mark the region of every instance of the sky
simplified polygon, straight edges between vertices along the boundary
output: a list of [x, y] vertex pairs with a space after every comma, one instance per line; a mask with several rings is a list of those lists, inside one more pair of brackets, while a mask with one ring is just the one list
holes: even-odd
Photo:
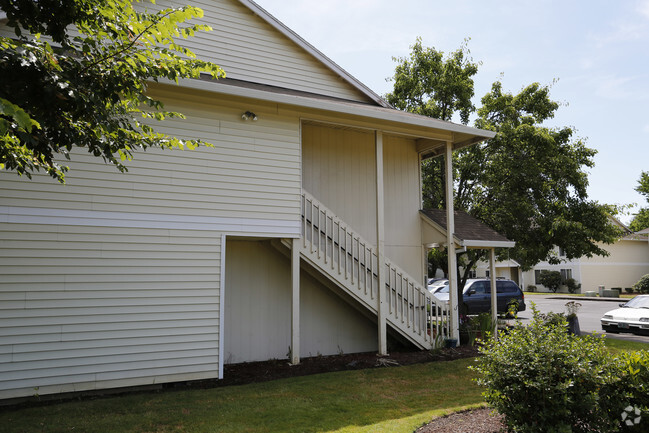
[[[447, 53], [457, 50], [466, 38], [472, 59], [481, 62], [475, 81], [474, 105], [479, 106], [481, 97], [488, 93], [493, 82], [501, 80], [504, 90], [515, 94], [532, 82], [551, 85], [551, 98], [562, 104], [553, 120], [545, 124], [551, 127], [571, 126], [576, 129], [576, 137], [585, 139], [587, 146], [597, 150], [594, 167], [585, 169], [589, 174], [589, 197], [602, 203], [647, 206], [646, 200], [634, 190], [642, 171], [649, 171], [649, 0], [460, 0], [448, 1], [426, 0], [257, 0], [258, 4], [379, 95], [388, 94], [393, 84], [386, 79], [393, 75], [396, 64], [392, 57], [407, 57], [417, 37], [422, 37], [422, 44]], [[627, 224], [633, 215], [625, 215], [621, 220]]]

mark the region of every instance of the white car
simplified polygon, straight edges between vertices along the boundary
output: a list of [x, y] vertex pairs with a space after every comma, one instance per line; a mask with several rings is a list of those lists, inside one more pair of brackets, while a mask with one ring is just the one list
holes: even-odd
[[433, 294], [437, 293], [440, 290], [446, 286], [448, 286], [448, 280], [446, 279], [438, 279], [430, 283], [429, 281], [429, 283], [427, 287], [430, 293]]
[[602, 330], [609, 333], [627, 332], [640, 333], [649, 333], [649, 295], [640, 295], [623, 304], [620, 304], [620, 308], [607, 312], [601, 319]]

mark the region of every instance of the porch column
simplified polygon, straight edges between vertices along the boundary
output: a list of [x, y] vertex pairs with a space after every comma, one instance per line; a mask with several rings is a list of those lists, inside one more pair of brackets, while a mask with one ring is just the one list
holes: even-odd
[[[492, 319], [494, 323], [497, 323], [497, 298], [496, 267], [496, 263], [495, 248], [490, 248], [490, 272], [491, 294], [491, 303]], [[494, 338], [497, 338], [497, 326], [494, 330]]]
[[291, 315], [291, 364], [296, 365], [300, 363], [300, 327], [299, 323], [300, 319], [300, 265], [299, 238], [292, 238], [291, 255], [291, 268], [292, 290]]
[[376, 131], [375, 135], [376, 151], [376, 179], [377, 183], [376, 187], [377, 195], [376, 199], [377, 205], [376, 213], [377, 227], [377, 279], [378, 283], [377, 294], [377, 311], [378, 333], [378, 354], [382, 356], [387, 354], [387, 342], [386, 297], [385, 288], [386, 284], [385, 265], [385, 250], [384, 202], [383, 165], [383, 137], [381, 131]]
[[456, 339], [459, 343], [459, 311], [457, 291], [457, 261], [455, 249], [454, 236], [454, 186], [452, 166], [453, 146], [452, 141], [446, 141], [446, 156], [445, 160], [446, 176], [446, 193], [447, 240], [448, 262], [449, 296], [450, 308], [450, 320], [451, 338]]

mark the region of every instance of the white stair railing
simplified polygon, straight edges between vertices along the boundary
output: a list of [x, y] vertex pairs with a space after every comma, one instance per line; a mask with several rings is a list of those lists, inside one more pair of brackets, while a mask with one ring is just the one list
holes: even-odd
[[[308, 193], [302, 192], [302, 246], [303, 254], [318, 262], [319, 266], [343, 286], [355, 297], [376, 313], [378, 294], [378, 269], [376, 248], [354, 231], [332, 212]], [[432, 344], [449, 335], [449, 312], [448, 305], [437, 300], [421, 285], [388, 259], [383, 263], [386, 283], [384, 297], [388, 302], [388, 322], [406, 336], [415, 341], [424, 348], [429, 348]]]

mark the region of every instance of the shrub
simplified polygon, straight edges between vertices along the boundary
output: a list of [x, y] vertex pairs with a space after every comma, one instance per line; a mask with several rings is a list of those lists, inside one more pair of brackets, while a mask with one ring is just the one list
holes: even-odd
[[645, 294], [649, 293], [649, 274], [647, 274], [640, 278], [640, 280], [633, 285], [633, 288], [637, 291], [641, 293]]
[[565, 285], [567, 286], [568, 290], [570, 293], [574, 293], [581, 288], [581, 284], [577, 282], [574, 278], [569, 278], [565, 280]]
[[625, 287], [625, 292], [628, 294], [632, 294], [634, 291], [635, 290], [631, 287], [627, 287], [626, 289]]
[[617, 360], [618, 368], [617, 377], [604, 387], [600, 393], [600, 405], [609, 415], [611, 421], [617, 420], [620, 424], [620, 431], [629, 432], [646, 433], [649, 429], [649, 351], [643, 350], [635, 352], [622, 352]]
[[527, 286], [527, 290], [530, 292], [535, 292], [537, 289], [536, 285], [533, 285], [531, 284]]
[[517, 326], [497, 341], [491, 340], [479, 349], [482, 354], [475, 368], [482, 375], [476, 381], [487, 389], [482, 393], [486, 401], [505, 417], [505, 422], [511, 431], [523, 433], [542, 432], [567, 432], [616, 431], [620, 424], [620, 411], [614, 418], [611, 414], [621, 408], [622, 400], [606, 399], [609, 404], [599, 405], [600, 389], [609, 386], [611, 396], [617, 392], [613, 384], [618, 384], [618, 366], [605, 348], [603, 340], [593, 336], [578, 337], [567, 333], [565, 316], [560, 314], [542, 315], [532, 306], [533, 320], [527, 327]]
[[559, 271], [555, 271], [541, 270], [539, 278], [539, 282], [553, 292], [557, 291], [562, 282], [561, 274]]

